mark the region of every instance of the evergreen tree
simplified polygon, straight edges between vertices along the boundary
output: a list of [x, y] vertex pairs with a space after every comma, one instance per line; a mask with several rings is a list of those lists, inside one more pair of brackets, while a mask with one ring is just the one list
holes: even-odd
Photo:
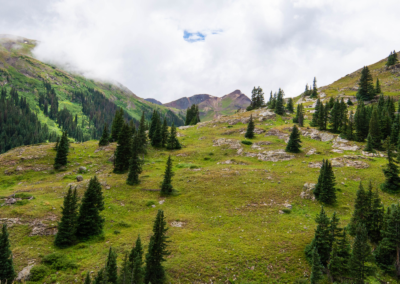
[[354, 211], [349, 225], [349, 229], [350, 235], [355, 236], [356, 234], [357, 229], [359, 226], [359, 224], [365, 224], [369, 215], [369, 211], [370, 205], [368, 201], [367, 195], [365, 191], [361, 182], [360, 183], [359, 188], [356, 194], [356, 198], [354, 207]]
[[293, 119], [293, 123], [298, 123], [299, 125], [299, 126], [303, 127], [304, 125], [304, 119], [303, 106], [302, 104], [298, 104], [297, 107], [296, 115]]
[[287, 103], [286, 108], [290, 113], [293, 113], [294, 112], [293, 99], [291, 98], [289, 98]]
[[252, 114], [250, 117], [250, 118], [247, 128], [247, 130], [245, 134], [245, 138], [251, 139], [254, 138], [254, 130], [255, 126], [252, 118]]
[[292, 131], [287, 145], [285, 151], [288, 152], [295, 153], [299, 153], [300, 151], [301, 146], [300, 133], [296, 125], [294, 125]]
[[162, 120], [158, 119], [156, 124], [155, 127], [154, 133], [153, 133], [151, 141], [151, 145], [154, 147], [162, 147], [163, 138], [162, 133], [162, 128], [161, 121]]
[[150, 140], [153, 141], [153, 136], [159, 126], [160, 122], [160, 118], [158, 112], [155, 110], [154, 110], [151, 118], [151, 122], [148, 137], [149, 135]]
[[340, 219], [337, 217], [337, 213], [335, 211], [332, 216], [332, 218], [330, 222], [330, 234], [331, 238], [330, 242], [331, 244], [330, 246], [332, 247], [335, 241], [340, 238], [343, 229], [339, 227], [339, 223]]
[[312, 252], [312, 265], [310, 281], [311, 284], [315, 284], [319, 282], [323, 277], [322, 272], [324, 268], [322, 264], [321, 263], [317, 248], [315, 247]]
[[348, 106], [350, 106], [354, 105], [350, 98], [348, 98], [347, 102], [346, 102]]
[[130, 165], [129, 168], [129, 173], [127, 179], [127, 184], [130, 185], [136, 185], [140, 183], [139, 176], [140, 173], [142, 173], [142, 162], [139, 157], [139, 151], [138, 153], [139, 147], [139, 139], [137, 135], [136, 134], [132, 140], [131, 153]]
[[318, 181], [314, 189], [314, 194], [317, 200], [323, 203], [332, 205], [336, 202], [336, 198], [335, 177], [332, 168], [331, 163], [327, 160], [323, 160]]
[[59, 169], [62, 167], [67, 165], [67, 158], [69, 150], [69, 143], [67, 135], [66, 131], [65, 133], [64, 131], [57, 149], [57, 151], [55, 159], [54, 167], [55, 169]]
[[344, 230], [341, 236], [335, 242], [332, 247], [329, 264], [328, 267], [330, 276], [332, 277], [334, 281], [343, 279], [342, 277], [349, 275], [350, 270], [349, 263], [351, 255], [351, 248], [350, 244], [346, 235], [346, 231]]
[[356, 113], [355, 112], [354, 120], [356, 132], [357, 141], [362, 142], [367, 138], [369, 130], [369, 121], [367, 111], [363, 102], [364, 101], [359, 101], [357, 106]]
[[388, 163], [384, 169], [383, 170], [386, 179], [385, 181], [381, 186], [382, 191], [392, 193], [396, 193], [400, 191], [400, 185], [399, 168], [395, 161], [393, 157], [392, 148], [392, 147], [389, 140], [388, 142], [387, 151], [387, 155]]
[[388, 58], [388, 60], [386, 64], [386, 66], [391, 66], [397, 64], [398, 60], [397, 58], [397, 54], [394, 50], [393, 52], [391, 52]]
[[165, 117], [164, 120], [161, 131], [162, 140], [161, 145], [162, 143], [162, 147], [166, 147], [168, 140], [169, 133], [168, 132], [168, 127], [167, 120]]
[[68, 247], [74, 244], [75, 240], [76, 240], [75, 235], [77, 223], [78, 203], [77, 191], [75, 187], [74, 192], [70, 186], [66, 196], [64, 197], [64, 201], [62, 209], [62, 215], [61, 220], [58, 224], [58, 231], [55, 237], [54, 243], [56, 246], [61, 248]]
[[315, 220], [318, 224], [315, 232], [314, 238], [310, 244], [306, 246], [305, 251], [306, 257], [309, 262], [313, 261], [312, 260], [312, 254], [314, 247], [318, 250], [322, 265], [326, 266], [330, 256], [331, 248], [331, 240], [330, 221], [324, 210], [322, 206], [320, 214], [318, 214]]
[[134, 123], [133, 119], [129, 121], [129, 126], [131, 133], [132, 136], [136, 134], [136, 127]]
[[319, 126], [320, 111], [321, 107], [321, 102], [319, 98], [318, 98], [316, 102], [315, 108], [315, 112], [313, 113], [312, 120], [310, 124], [311, 126], [315, 127]]
[[131, 156], [131, 133], [128, 125], [127, 124], [123, 124], [120, 133], [118, 137], [118, 143], [115, 154], [114, 170], [112, 171], [115, 173], [122, 173], [126, 172], [129, 168], [129, 163]]
[[121, 108], [116, 111], [114, 119], [112, 124], [111, 135], [111, 140], [114, 142], [118, 141], [119, 135], [122, 128], [124, 124], [124, 120], [123, 115], [124, 117], [124, 112], [122, 108]]
[[361, 77], [359, 83], [359, 88], [357, 92], [357, 99], [359, 100], [368, 101], [372, 99], [375, 95], [375, 88], [374, 88], [372, 76], [367, 66], [365, 66], [362, 71], [361, 73]]
[[167, 196], [172, 194], [173, 190], [172, 182], [172, 178], [174, 174], [172, 171], [172, 163], [171, 156], [169, 156], [167, 162], [163, 181], [161, 185], [161, 195], [163, 196]]
[[316, 98], [318, 97], [317, 86], [317, 81], [315, 76], [313, 82], [313, 87], [312, 92], [310, 96], [310, 98]]
[[191, 107], [187, 109], [186, 120], [185, 125], [196, 125], [199, 121], [200, 123], [200, 116], [198, 108], [198, 106], [194, 104], [193, 103]]
[[141, 118], [138, 131], [137, 133], [138, 141], [138, 153], [141, 154], [145, 155], [147, 151], [146, 150], [147, 141], [146, 126], [145, 117], [143, 111]]
[[125, 255], [122, 266], [119, 273], [118, 280], [118, 284], [129, 284], [134, 283], [132, 280], [132, 273], [131, 269], [132, 265], [128, 257], [128, 253], [125, 253]]
[[91, 273], [87, 272], [84, 284], [91, 284], [90, 274]]
[[354, 132], [354, 120], [353, 111], [350, 111], [350, 113], [349, 117], [347, 121], [347, 125], [345, 129], [345, 135], [348, 140], [355, 140], [356, 138]]
[[104, 127], [103, 131], [102, 136], [99, 142], [99, 146], [105, 146], [109, 145], [109, 140], [110, 140], [107, 124], [105, 124]]
[[397, 114], [395, 118], [391, 127], [390, 136], [390, 141], [392, 145], [398, 146], [398, 139], [400, 132], [399, 115]]
[[371, 204], [371, 208], [369, 214], [369, 218], [367, 219], [368, 223], [368, 236], [371, 242], [375, 244], [377, 244], [381, 241], [382, 237], [381, 232], [383, 230], [384, 220], [384, 207], [379, 196], [378, 190], [376, 190], [373, 194], [372, 190], [372, 184], [370, 180], [369, 188], [369, 192], [371, 192], [372, 193]]
[[177, 135], [176, 128], [174, 124], [175, 123], [172, 123], [170, 133], [168, 137], [167, 143], [166, 147], [168, 150], [181, 149], [182, 147], [178, 139], [177, 140]]
[[88, 188], [85, 192], [79, 210], [79, 216], [77, 222], [77, 226], [76, 235], [79, 240], [84, 240], [89, 238], [95, 236], [102, 234], [103, 230], [104, 219], [100, 215], [100, 211], [104, 210], [103, 196], [99, 192], [99, 187], [101, 192], [101, 187], [96, 177], [95, 177], [90, 180]]
[[359, 224], [357, 228], [355, 237], [353, 245], [353, 249], [352, 254], [350, 260], [350, 265], [352, 274], [355, 279], [355, 283], [364, 283], [364, 279], [372, 273], [372, 264], [373, 259], [371, 251], [371, 248], [368, 243], [367, 230], [364, 224]]
[[117, 262], [117, 254], [113, 251], [111, 247], [110, 247], [108, 256], [106, 264], [105, 271], [107, 276], [107, 280], [108, 280], [107, 284], [111, 283], [114, 284], [118, 284]]
[[379, 80], [377, 77], [375, 88], [375, 94], [380, 94], [382, 93]]
[[376, 152], [374, 150], [373, 144], [374, 145], [372, 137], [370, 133], [369, 132], [367, 139], [367, 143], [365, 149], [364, 147], [364, 151], [370, 152], [372, 153]]
[[168, 244], [166, 233], [168, 229], [166, 227], [166, 223], [163, 210], [159, 210], [153, 227], [153, 236], [151, 236], [147, 255], [146, 256], [145, 281], [143, 282], [147, 284], [150, 283], [164, 283], [165, 279], [165, 273], [163, 265], [162, 267], [162, 262], [165, 261], [165, 256], [169, 255], [169, 252], [167, 250], [167, 242]]
[[0, 283], [13, 283], [13, 281], [16, 276], [16, 274], [14, 268], [13, 261], [12, 252], [10, 248], [9, 236], [6, 223], [3, 223], [1, 232], [0, 237]]
[[132, 265], [132, 275], [133, 283], [142, 284], [143, 282], [144, 273], [143, 266], [143, 248], [141, 242], [140, 236], [138, 236], [135, 246], [136, 247], [133, 247], [129, 256], [129, 260]]
[[338, 100], [334, 103], [334, 104], [330, 112], [330, 119], [329, 119], [331, 126], [332, 131], [335, 133], [337, 133], [339, 129], [341, 121], [342, 121], [340, 104]]
[[284, 98], [284, 92], [283, 90], [279, 88], [279, 90], [277, 96], [276, 104], [275, 109], [275, 113], [279, 115], [283, 115], [285, 114], [284, 105], [284, 101], [283, 96]]
[[104, 268], [101, 268], [98, 272], [94, 280], [93, 284], [104, 284], [106, 279], [105, 275], [105, 271]]

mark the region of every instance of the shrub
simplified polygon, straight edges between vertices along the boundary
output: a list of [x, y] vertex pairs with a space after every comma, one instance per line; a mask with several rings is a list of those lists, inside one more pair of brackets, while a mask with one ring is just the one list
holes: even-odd
[[146, 206], [150, 207], [151, 206], [156, 204], [155, 201], [151, 201], [153, 200], [149, 201], [146, 203]]
[[210, 152], [209, 155], [212, 156], [215, 154], [212, 152]]
[[15, 204], [20, 206], [25, 205], [30, 202], [26, 199], [25, 200], [21, 200], [17, 201], [16, 202]]
[[122, 233], [120, 231], [116, 230], [112, 233], [114, 233], [116, 235]]
[[30, 277], [29, 280], [32, 281], [39, 281], [41, 280], [48, 275], [50, 271], [49, 270], [45, 265], [36, 265], [31, 269], [30, 273]]
[[42, 259], [42, 263], [43, 263], [56, 270], [65, 270], [71, 268], [77, 268], [77, 265], [72, 261], [67, 258], [64, 254], [59, 253], [55, 252], [57, 253], [52, 253], [47, 255]]
[[287, 208], [281, 210], [286, 214], [290, 214], [291, 212], [291, 210], [289, 209], [285, 209]]
[[209, 158], [211, 157], [204, 157], [204, 161], [205, 159], [206, 161], [211, 159]]
[[241, 143], [247, 145], [252, 145], [253, 143], [253, 142], [246, 140], [242, 140]]
[[124, 228], [128, 228], [131, 227], [131, 224], [127, 223], [124, 221], [120, 221], [120, 222], [116, 224], [116, 226]]
[[233, 128], [233, 126], [232, 125], [228, 125], [227, 128]]

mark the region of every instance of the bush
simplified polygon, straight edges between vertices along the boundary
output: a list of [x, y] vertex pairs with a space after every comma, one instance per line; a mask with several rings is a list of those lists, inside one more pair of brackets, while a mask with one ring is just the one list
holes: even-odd
[[114, 233], [116, 235], [122, 233], [120, 231], [116, 230], [112, 233]]
[[289, 209], [282, 209], [282, 211], [286, 214], [290, 214], [291, 212], [291, 210]]
[[228, 125], [227, 128], [233, 128], [233, 126], [232, 125]]
[[247, 107], [246, 110], [246, 111], [250, 111], [254, 109], [253, 108], [251, 105]]
[[156, 204], [156, 202], [151, 200], [152, 201], [148, 201], [146, 204], [146, 206], [150, 207], [151, 206]]
[[21, 200], [17, 201], [16, 202], [15, 204], [20, 206], [25, 205], [30, 202], [26, 199], [25, 200]]
[[127, 228], [131, 227], [131, 224], [124, 222], [126, 221], [122, 221], [118, 223], [117, 222], [116, 226], [124, 228]]
[[64, 254], [59, 253], [55, 252], [57, 253], [52, 253], [47, 255], [42, 259], [42, 263], [47, 265], [52, 268], [56, 270], [65, 270], [71, 268], [71, 269], [79, 267], [75, 264], [75, 263], [67, 258]]
[[253, 142], [246, 140], [242, 140], [241, 143], [247, 145], [252, 145], [253, 143]]
[[45, 265], [36, 265], [31, 269], [30, 273], [30, 277], [29, 280], [32, 281], [39, 281], [41, 280], [48, 275], [50, 271], [49, 270]]
[[215, 154], [212, 152], [210, 152], [209, 155], [212, 156]]
[[209, 158], [211, 157], [204, 157], [204, 161], [205, 159], [206, 161], [211, 159]]

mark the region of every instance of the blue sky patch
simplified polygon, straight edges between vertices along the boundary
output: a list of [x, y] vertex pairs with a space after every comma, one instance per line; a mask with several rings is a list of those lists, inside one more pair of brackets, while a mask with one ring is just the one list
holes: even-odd
[[192, 33], [185, 30], [184, 33], [183, 37], [185, 41], [191, 42], [204, 41], [206, 36], [206, 35], [200, 32], [194, 32]]

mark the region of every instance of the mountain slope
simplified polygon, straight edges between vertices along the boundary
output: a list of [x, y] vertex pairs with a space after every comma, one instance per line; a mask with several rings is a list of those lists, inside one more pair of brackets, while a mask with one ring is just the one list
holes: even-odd
[[236, 112], [240, 108], [245, 108], [251, 103], [250, 99], [239, 90], [235, 90], [235, 91], [222, 97], [217, 97], [206, 94], [200, 94], [189, 97], [185, 97], [169, 103], [164, 104], [164, 106], [172, 107], [178, 109], [185, 110], [193, 104], [198, 105], [200, 111], [200, 115], [201, 121], [205, 121], [210, 120], [217, 117], [221, 115], [230, 115]]
[[[167, 116], [169, 124], [173, 122], [177, 125], [184, 125], [184, 116], [177, 110], [172, 110], [166, 107], [155, 105], [137, 96], [121, 84], [104, 82], [88, 79], [76, 74], [69, 73], [59, 68], [40, 61], [32, 57], [31, 51], [36, 46], [37, 41], [25, 38], [7, 35], [0, 35], [0, 85], [5, 86], [9, 92], [12, 87], [16, 89], [21, 97], [26, 98], [30, 106], [36, 113], [42, 123], [48, 125], [49, 129], [59, 134], [61, 130], [60, 122], [44, 114], [43, 106], [39, 107], [39, 99], [41, 95], [49, 92], [53, 88], [58, 102], [58, 110], [67, 109], [72, 117], [78, 116], [78, 126], [83, 132], [85, 139], [98, 138], [99, 133], [102, 126], [100, 121], [106, 116], [112, 117], [113, 113], [106, 113], [105, 108], [88, 110], [83, 106], [86, 98], [91, 102], [97, 102], [103, 106], [108, 105], [107, 110], [114, 112], [117, 106], [123, 108], [127, 114], [126, 119], [132, 119], [137, 123], [144, 111], [148, 120], [155, 108], [162, 114]], [[80, 100], [76, 99], [79, 92]]]
[[162, 103], [155, 99], [151, 98], [146, 98], [145, 100], [154, 104], [161, 105], [162, 105]]

